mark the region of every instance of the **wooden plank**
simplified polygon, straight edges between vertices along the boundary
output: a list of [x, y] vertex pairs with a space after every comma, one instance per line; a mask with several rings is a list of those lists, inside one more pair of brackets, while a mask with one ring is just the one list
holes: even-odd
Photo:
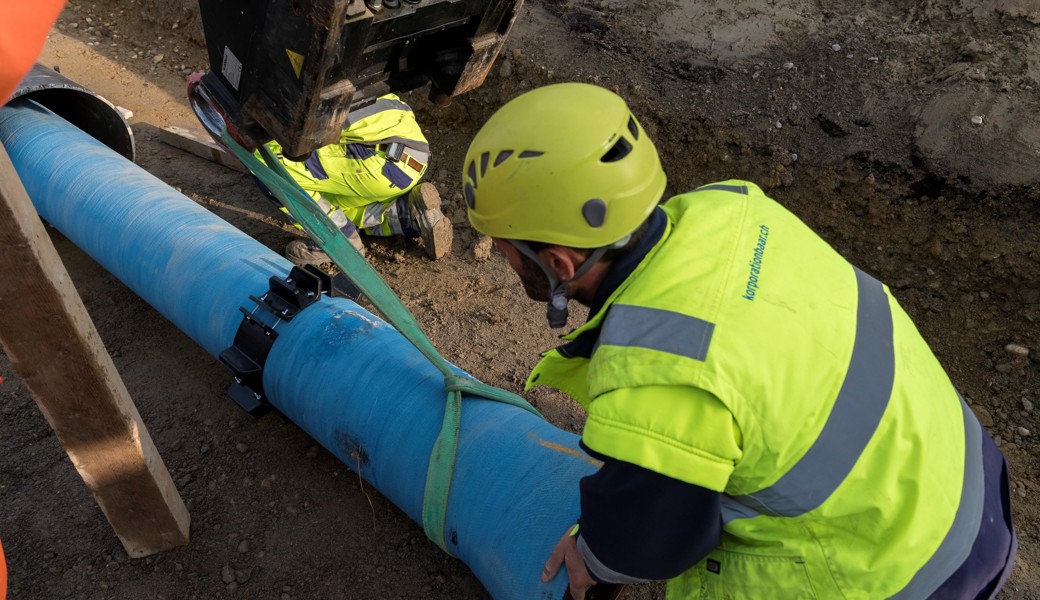
[[0, 278], [0, 305], [4, 306], [0, 326], [0, 343], [117, 535], [130, 557], [143, 557], [188, 543], [190, 516], [72, 282], [25, 191], [4, 148], [0, 145]]
[[211, 139], [208, 134], [195, 132], [185, 128], [174, 126], [164, 127], [160, 132], [160, 141], [167, 144], [186, 151], [200, 157], [233, 170], [246, 173], [245, 167], [231, 154], [226, 151], [218, 144]]

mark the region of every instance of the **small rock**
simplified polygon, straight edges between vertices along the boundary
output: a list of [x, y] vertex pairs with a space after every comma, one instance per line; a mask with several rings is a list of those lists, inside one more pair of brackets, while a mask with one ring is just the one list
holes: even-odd
[[836, 52], [840, 51], [842, 48], [840, 44], [834, 43], [831, 47], [832, 50]]
[[794, 64], [793, 62], [785, 62], [782, 66], [783, 69], [788, 70], [793, 69], [795, 65]]
[[1030, 351], [1027, 347], [1014, 343], [1009, 343], [1003, 349], [1009, 354], [1024, 357], [1029, 357]]
[[241, 453], [246, 453], [249, 449], [248, 445], [244, 444], [246, 443], [239, 442], [236, 445], [236, 450]]
[[386, 569], [382, 566], [378, 566], [376, 569], [377, 574], [382, 574], [384, 573]]
[[228, 565], [224, 565], [221, 570], [221, 579], [225, 584], [229, 584], [235, 581], [235, 574], [233, 569]]
[[162, 54], [158, 54], [154, 56], [153, 55], [152, 62], [156, 64], [157, 64], [163, 61], [164, 55]]
[[70, 24], [70, 27], [74, 29], [75, 29], [79, 28], [79, 24], [78, 22], [74, 22]]
[[473, 256], [479, 261], [487, 260], [491, 258], [493, 246], [493, 240], [488, 236], [482, 234], [473, 247]]
[[1013, 366], [1009, 363], [1000, 363], [995, 366], [995, 370], [1003, 374], [1009, 374], [1012, 370]]
[[283, 592], [280, 597], [280, 600], [291, 600], [291, 598], [290, 594]]
[[1027, 412], [1032, 412], [1034, 406], [1032, 402], [1030, 400], [1023, 398], [1022, 401], [1023, 409]]
[[876, 63], [879, 61], [879, 57], [873, 56], [867, 58], [868, 61]]
[[499, 69], [499, 75], [503, 78], [507, 78], [511, 76], [513, 72], [513, 66], [511, 61], [507, 58], [508, 59], [503, 60], [501, 65]]
[[977, 115], [971, 117], [971, 122], [975, 125], [979, 125], [983, 124], [984, 120], [983, 116]]
[[980, 405], [974, 405], [972, 408], [980, 424], [986, 427], [994, 427], [994, 420], [988, 409]]
[[1019, 426], [1016, 431], [1019, 435], [1023, 437], [1027, 437], [1031, 435], [1031, 431], [1028, 428]]
[[234, 572], [235, 576], [235, 581], [240, 584], [248, 582], [251, 577], [251, 569], [244, 569], [242, 570], [237, 570]]
[[784, 126], [782, 124], [779, 120], [774, 122], [774, 126], [776, 129], [780, 129]]
[[245, 553], [249, 551], [249, 541], [244, 540], [238, 544], [237, 549], [238, 553]]
[[320, 450], [319, 446], [314, 445], [316, 446], [312, 446], [307, 450], [306, 455], [307, 458], [315, 458], [319, 454]]
[[199, 450], [200, 454], [204, 455], [208, 453], [210, 450], [210, 446], [207, 444], [203, 444], [200, 448]]
[[800, 156], [796, 153], [792, 153], [790, 158], [792, 162], [797, 162], [799, 157]]
[[236, 592], [239, 586], [239, 584], [235, 581], [231, 581], [233, 582], [228, 583], [226, 587], [226, 589], [228, 593], [232, 593]]

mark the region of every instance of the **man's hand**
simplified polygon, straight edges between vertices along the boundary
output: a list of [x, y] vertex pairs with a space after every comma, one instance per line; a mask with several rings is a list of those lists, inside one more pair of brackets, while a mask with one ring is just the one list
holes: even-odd
[[577, 537], [568, 530], [557, 544], [544, 567], [541, 576], [541, 581], [545, 584], [555, 578], [561, 565], [565, 563], [568, 575], [570, 593], [573, 600], [584, 600], [587, 589], [596, 583], [589, 574], [580, 553], [577, 548]]

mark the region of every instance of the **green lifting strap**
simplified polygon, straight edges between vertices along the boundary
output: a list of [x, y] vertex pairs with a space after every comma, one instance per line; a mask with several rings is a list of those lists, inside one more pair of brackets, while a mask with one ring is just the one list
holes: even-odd
[[408, 310], [393, 291], [308, 195], [300, 188], [266, 146], [260, 146], [263, 163], [240, 145], [225, 129], [221, 135], [221, 141], [279, 200], [295, 221], [369, 299], [373, 306], [443, 374], [447, 396], [443, 424], [431, 451], [424, 494], [422, 517], [425, 534], [442, 549], [452, 555], [445, 541], [445, 525], [461, 422], [462, 394], [467, 394], [512, 405], [542, 416], [533, 406], [517, 395], [456, 373], [451, 366], [437, 351]]

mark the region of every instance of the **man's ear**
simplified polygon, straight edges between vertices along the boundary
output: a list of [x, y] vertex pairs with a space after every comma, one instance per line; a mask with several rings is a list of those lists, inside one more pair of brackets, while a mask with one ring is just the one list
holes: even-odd
[[560, 281], [566, 282], [572, 279], [575, 273], [584, 261], [586, 257], [572, 248], [564, 246], [553, 245], [545, 248], [539, 251], [539, 256], [542, 260], [555, 274]]

